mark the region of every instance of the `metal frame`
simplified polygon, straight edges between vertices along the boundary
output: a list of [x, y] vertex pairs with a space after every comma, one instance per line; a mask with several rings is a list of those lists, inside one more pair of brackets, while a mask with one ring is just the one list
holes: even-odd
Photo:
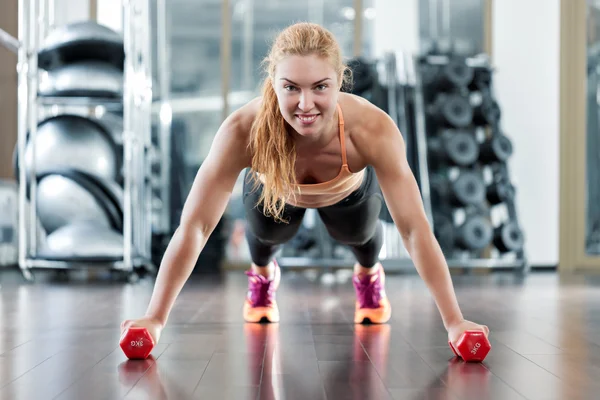
[[[150, 27], [148, 0], [124, 0], [124, 46], [125, 52], [124, 75], [124, 93], [122, 101], [84, 98], [38, 98], [38, 71], [37, 57], [40, 43], [44, 37], [53, 17], [52, 0], [19, 0], [18, 8], [19, 22], [18, 41], [12, 40], [3, 34], [2, 41], [18, 51], [18, 147], [19, 187], [19, 266], [25, 279], [32, 280], [31, 268], [49, 268], [54, 269], [96, 267], [103, 266], [133, 274], [136, 267], [144, 267], [151, 271], [155, 270], [151, 261], [151, 224], [148, 217], [151, 213], [151, 193], [147, 177], [150, 169], [147, 155], [151, 142], [150, 128], [152, 97], [152, 88], [149, 26]], [[39, 256], [36, 238], [37, 232], [35, 146], [39, 111], [58, 105], [64, 105], [87, 108], [96, 106], [123, 108], [124, 182], [124, 199], [123, 258], [115, 261], [111, 256], [105, 259], [97, 258], [85, 262], [79, 261], [48, 259]], [[25, 154], [28, 131], [31, 138], [33, 161], [30, 170], [26, 169]], [[30, 218], [30, 225], [26, 226], [26, 212]], [[31, 201], [27, 202], [28, 191]]]
[[[524, 249], [513, 255], [504, 256], [497, 258], [472, 258], [467, 251], [461, 253], [460, 257], [448, 257], [447, 262], [449, 267], [463, 268], [513, 268], [517, 272], [523, 274], [527, 274], [531, 268]], [[415, 103], [420, 105], [418, 110], [416, 110], [416, 117], [419, 122], [418, 134], [419, 148], [419, 157], [420, 165], [427, 166], [427, 143], [425, 111], [423, 107], [423, 96], [420, 83], [421, 79], [418, 66], [420, 56], [414, 56], [415, 66], [415, 71], [417, 82], [415, 96], [416, 96]], [[489, 58], [485, 57], [468, 57], [466, 61], [468, 66], [475, 67], [491, 67]], [[516, 206], [513, 202], [507, 202], [506, 205], [509, 219], [520, 225]], [[422, 182], [422, 191], [428, 192], [424, 197], [424, 201], [429, 202], [430, 208], [430, 188], [428, 176], [429, 174], [426, 169], [421, 176], [425, 175], [428, 178]], [[426, 56], [432, 63], [442, 65], [448, 61], [446, 56]], [[499, 168], [505, 171], [507, 176], [510, 176], [507, 165], [503, 165]], [[490, 85], [489, 92], [494, 93], [493, 85]], [[434, 226], [432, 217], [430, 217], [432, 229]]]
[[588, 4], [586, 0], [561, 0], [560, 9], [560, 118], [560, 183], [559, 264], [558, 269], [560, 273], [593, 272], [600, 270], [600, 256], [588, 254], [586, 250], [586, 202], [588, 181], [586, 145], [587, 137], [587, 115], [586, 92], [587, 70], [587, 33], [588, 25], [586, 16]]

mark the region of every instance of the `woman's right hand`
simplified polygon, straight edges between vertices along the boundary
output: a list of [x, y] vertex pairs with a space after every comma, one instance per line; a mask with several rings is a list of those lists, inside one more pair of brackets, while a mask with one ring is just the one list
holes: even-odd
[[143, 317], [143, 318], [131, 320], [126, 320], [121, 323], [121, 335], [128, 329], [131, 327], [142, 327], [146, 328], [149, 333], [152, 337], [156, 346], [160, 338], [161, 332], [164, 325], [156, 319], [148, 317]]

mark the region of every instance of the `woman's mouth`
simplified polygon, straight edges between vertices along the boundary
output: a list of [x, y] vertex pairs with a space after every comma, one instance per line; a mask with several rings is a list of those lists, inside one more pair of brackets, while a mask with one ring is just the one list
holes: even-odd
[[303, 125], [309, 125], [315, 122], [315, 121], [319, 115], [320, 114], [297, 114], [296, 116]]

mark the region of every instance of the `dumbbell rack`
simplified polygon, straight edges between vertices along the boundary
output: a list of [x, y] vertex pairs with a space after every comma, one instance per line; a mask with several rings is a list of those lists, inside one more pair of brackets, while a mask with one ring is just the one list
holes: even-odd
[[[46, 35], [49, 15], [46, 0], [19, 0], [18, 9], [19, 20], [18, 41], [18, 141], [17, 146], [19, 178], [19, 216], [18, 221], [19, 243], [18, 254], [19, 266], [25, 279], [33, 281], [32, 268], [63, 269], [104, 267], [124, 273], [131, 282], [137, 280], [136, 268], [143, 267], [150, 271], [155, 269], [151, 262], [151, 197], [149, 157], [152, 92], [150, 64], [149, 6], [146, 0], [125, 0], [122, 5], [123, 15], [125, 61], [124, 66], [124, 91], [122, 101], [110, 99], [79, 97], [38, 97], [38, 84], [39, 76], [38, 61], [39, 45]], [[62, 107], [81, 108], [83, 112], [99, 108], [123, 112], [123, 231], [123, 257], [96, 257], [82, 260], [46, 258], [38, 254], [36, 197], [37, 177], [34, 162], [27, 168], [25, 155], [28, 136], [34, 160], [38, 117], [50, 111], [55, 112]], [[29, 224], [25, 223], [29, 216]]]
[[[493, 243], [480, 250], [453, 249], [444, 253], [449, 267], [470, 269], [471, 268], [514, 269], [520, 273], [528, 273], [529, 266], [524, 249], [522, 249], [502, 255], [493, 249]], [[423, 80], [424, 74], [423, 65], [434, 66], [446, 66], [450, 60], [449, 55], [427, 54], [415, 56], [414, 61], [417, 78], [417, 89], [415, 93], [415, 103], [423, 105], [416, 113], [416, 117], [419, 122], [417, 132], [419, 147], [426, 150], [420, 152], [420, 162], [429, 164], [428, 136], [433, 136], [437, 134], [438, 126], [428, 126], [430, 105], [425, 101]], [[484, 165], [479, 161], [467, 169], [483, 177], [486, 167], [492, 176], [490, 180], [494, 181], [502, 177], [509, 179], [509, 169], [506, 162], [499, 162], [489, 166]], [[484, 200], [484, 204], [463, 206], [463, 213], [478, 213], [486, 218], [491, 222], [493, 205]], [[506, 209], [506, 215], [503, 219], [511, 221], [518, 227], [519, 221], [514, 198], [502, 201]], [[480, 68], [493, 71], [488, 58], [484, 56], [466, 57], [465, 62], [471, 68]], [[431, 181], [431, 168], [424, 174], [428, 176], [426, 181], [420, 182], [424, 200], [430, 203], [432, 190]], [[500, 134], [500, 120], [488, 127], [492, 135]], [[486, 91], [488, 96], [493, 96], [493, 86], [491, 81], [486, 88], [477, 88]], [[430, 214], [430, 222], [435, 232], [437, 228], [432, 214]], [[432, 205], [432, 213], [436, 212], [436, 205]], [[456, 216], [454, 209], [452, 217]], [[449, 173], [447, 169], [444, 173]]]

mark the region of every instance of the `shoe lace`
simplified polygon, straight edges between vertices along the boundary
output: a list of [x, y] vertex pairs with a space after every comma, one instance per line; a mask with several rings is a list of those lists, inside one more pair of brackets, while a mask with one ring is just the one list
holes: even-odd
[[246, 271], [246, 275], [250, 277], [249, 281], [248, 292], [250, 301], [254, 307], [263, 307], [270, 306], [274, 295], [273, 280], [270, 280], [263, 276], [252, 271]]
[[381, 294], [382, 286], [379, 274], [374, 274], [370, 275], [355, 275], [353, 279], [354, 286], [356, 290], [360, 304], [362, 308], [376, 308], [380, 307]]

